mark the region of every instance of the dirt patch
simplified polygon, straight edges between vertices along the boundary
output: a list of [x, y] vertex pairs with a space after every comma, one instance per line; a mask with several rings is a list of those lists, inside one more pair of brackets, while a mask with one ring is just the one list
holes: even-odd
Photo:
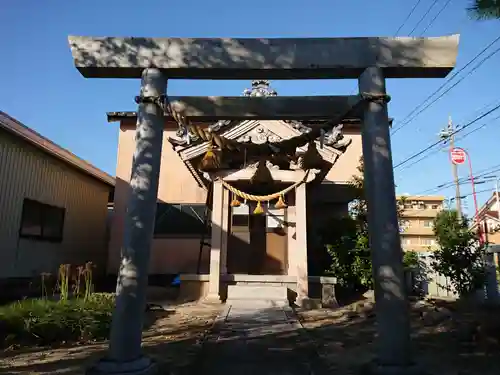
[[[500, 374], [500, 309], [483, 307], [471, 304], [448, 301], [412, 302], [411, 311], [412, 339], [416, 361], [429, 371], [440, 375], [475, 374], [491, 375]], [[376, 334], [374, 304], [372, 300], [365, 300], [334, 310], [326, 309], [298, 312], [302, 323], [316, 342], [319, 354], [333, 371], [344, 374], [359, 373], [359, 367], [375, 357]]]
[[[146, 354], [156, 359], [164, 369], [172, 369], [183, 367], [192, 360], [197, 353], [197, 344], [211, 326], [216, 316], [222, 309], [222, 305], [209, 305], [189, 303], [174, 306], [165, 310], [148, 311], [147, 318], [150, 322], [149, 327], [144, 333], [143, 346]], [[84, 369], [104, 355], [107, 347], [106, 341], [89, 345], [77, 345], [54, 349], [25, 348], [3, 351], [0, 356], [0, 373], [40, 375], [57, 374], [84, 374]]]

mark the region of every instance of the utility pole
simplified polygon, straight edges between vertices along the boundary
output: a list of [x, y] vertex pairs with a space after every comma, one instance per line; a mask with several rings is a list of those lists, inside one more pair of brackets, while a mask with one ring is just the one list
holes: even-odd
[[500, 218], [500, 206], [499, 183], [499, 177], [496, 177], [495, 186], [496, 204], [498, 216], [499, 220]]
[[[451, 162], [451, 157], [450, 161], [452, 165], [452, 170], [455, 186], [455, 199], [457, 214], [459, 219], [461, 219], [463, 215], [462, 214], [462, 207], [461, 200], [460, 187], [458, 177], [458, 167], [455, 163]], [[449, 117], [448, 125], [439, 132], [439, 136], [444, 142], [449, 141], [450, 147], [450, 153], [454, 149], [455, 145], [455, 137], [454, 133], [455, 131], [454, 126], [452, 122], [451, 116]]]

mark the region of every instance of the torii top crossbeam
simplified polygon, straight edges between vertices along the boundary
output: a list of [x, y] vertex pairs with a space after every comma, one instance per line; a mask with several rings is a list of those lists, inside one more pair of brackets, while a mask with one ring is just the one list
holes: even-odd
[[147, 38], [125, 37], [94, 37], [70, 36], [69, 41], [76, 66], [84, 77], [93, 78], [140, 78], [144, 69], [152, 67], [160, 69], [167, 78], [206, 79], [321, 79], [358, 78], [367, 67], [378, 67], [383, 69], [385, 78], [444, 78], [455, 66], [458, 48], [459, 35], [441, 37], [425, 38], [401, 37], [306, 38], [246, 39], [220, 38]]

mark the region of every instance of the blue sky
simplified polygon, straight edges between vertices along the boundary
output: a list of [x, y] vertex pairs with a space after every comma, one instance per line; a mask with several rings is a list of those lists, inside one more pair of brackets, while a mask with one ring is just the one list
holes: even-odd
[[[57, 143], [109, 173], [114, 175], [118, 131], [116, 123], [107, 124], [106, 111], [135, 110], [133, 99], [138, 92], [139, 82], [135, 80], [84, 79], [74, 67], [67, 41], [68, 34], [93, 36], [212, 37], [315, 37], [364, 36], [393, 36], [414, 4], [415, 0], [352, 0], [348, 1], [324, 0], [300, 1], [296, 0], [208, 1], [186, 0], [182, 1], [78, 0], [0, 0], [0, 52], [0, 108]], [[500, 60], [500, 52], [393, 137], [393, 147], [395, 164], [435, 141], [437, 132], [446, 124], [450, 114], [457, 125], [473, 119], [484, 106], [500, 100], [498, 68]], [[470, 20], [465, 11], [469, 0], [453, 0], [423, 36], [434, 36], [461, 33], [461, 40], [457, 67], [461, 67], [500, 34], [500, 21], [479, 22]], [[397, 191], [417, 194], [451, 180], [452, 176], [447, 154], [441, 151], [406, 169], [396, 169]], [[390, 116], [402, 120], [417, 105], [445, 81], [436, 79], [419, 80], [389, 80], [388, 92], [393, 98], [389, 106]], [[474, 170], [479, 171], [500, 163], [496, 151], [500, 119], [459, 141], [458, 145], [467, 149], [471, 156]], [[356, 81], [273, 81], [273, 87], [282, 95], [320, 95], [351, 94], [356, 88]], [[197, 81], [177, 80], [169, 83], [168, 93], [172, 95], [238, 95], [249, 85], [249, 81]], [[422, 0], [415, 13], [398, 34], [407, 36], [434, 0]], [[413, 36], [419, 36], [446, 0], [439, 0], [429, 15], [415, 31]], [[453, 189], [434, 191], [452, 197]], [[492, 183], [477, 186], [479, 191], [492, 188]], [[471, 187], [464, 184], [461, 194], [470, 194]], [[458, 174], [464, 177], [468, 174], [467, 168], [461, 167]], [[484, 201], [490, 193], [479, 194], [480, 201]], [[472, 208], [472, 198], [467, 204]]]

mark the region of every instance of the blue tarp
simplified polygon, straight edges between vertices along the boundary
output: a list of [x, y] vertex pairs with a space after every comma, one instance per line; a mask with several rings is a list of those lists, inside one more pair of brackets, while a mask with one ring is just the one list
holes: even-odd
[[173, 286], [179, 286], [180, 284], [180, 277], [178, 274], [174, 279], [171, 284]]

